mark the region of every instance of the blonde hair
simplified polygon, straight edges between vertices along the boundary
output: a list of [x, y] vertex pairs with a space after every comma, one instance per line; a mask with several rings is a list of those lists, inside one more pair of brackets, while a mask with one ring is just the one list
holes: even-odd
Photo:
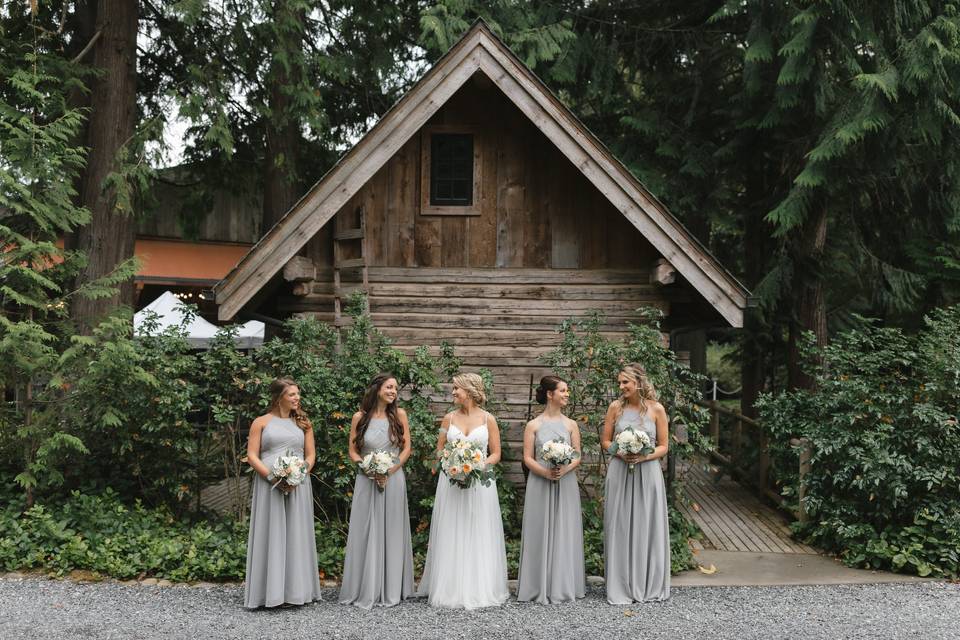
[[[647, 407], [647, 402], [656, 402], [658, 399], [657, 393], [648, 378], [644, 366], [638, 363], [628, 363], [623, 366], [619, 373], [625, 376], [637, 384], [637, 391], [645, 411]], [[627, 398], [621, 398], [617, 401], [619, 404], [617, 415], [618, 420], [627, 406], [628, 402]]]
[[464, 373], [453, 376], [452, 381], [454, 386], [463, 389], [478, 406], [482, 406], [486, 402], [485, 387], [482, 377], [474, 373]]

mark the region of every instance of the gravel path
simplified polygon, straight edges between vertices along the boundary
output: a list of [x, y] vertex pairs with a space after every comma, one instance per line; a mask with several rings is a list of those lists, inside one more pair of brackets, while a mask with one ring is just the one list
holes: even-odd
[[404, 640], [416, 638], [531, 638], [608, 640], [614, 638], [677, 639], [830, 638], [957, 638], [960, 609], [960, 584], [938, 583], [793, 587], [675, 587], [670, 602], [630, 606], [610, 606], [604, 601], [602, 588], [590, 587], [587, 598], [575, 604], [543, 606], [510, 602], [502, 607], [471, 612], [435, 610], [419, 600], [369, 612], [335, 604], [336, 589], [324, 590], [325, 602], [298, 608], [250, 612], [241, 608], [242, 588], [234, 585], [164, 587], [113, 583], [78, 583], [29, 577], [0, 579], [0, 638], [60, 639], [87, 638], [341, 638]]

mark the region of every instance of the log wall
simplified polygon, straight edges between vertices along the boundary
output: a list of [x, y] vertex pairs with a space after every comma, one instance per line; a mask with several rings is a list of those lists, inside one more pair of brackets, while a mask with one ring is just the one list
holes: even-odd
[[[510, 475], [517, 479], [523, 427], [529, 411], [538, 412], [537, 405], [529, 406], [531, 375], [535, 385], [549, 371], [540, 358], [561, 341], [556, 329], [565, 318], [586, 316], [596, 309], [605, 313], [604, 333], [610, 337], [626, 335], [626, 321], [637, 318], [636, 309], [643, 305], [655, 306], [669, 313], [671, 303], [658, 288], [648, 284], [648, 272], [641, 270], [604, 270], [425, 268], [370, 267], [369, 272], [369, 304], [373, 323], [407, 353], [424, 344], [436, 355], [443, 340], [455, 346], [455, 355], [463, 359], [465, 372], [488, 368], [494, 375], [493, 407], [510, 450]], [[333, 321], [333, 287], [329, 281], [314, 282], [308, 295], [281, 299], [283, 314], [307, 314], [325, 321]], [[449, 384], [436, 399], [438, 415], [449, 405]]]

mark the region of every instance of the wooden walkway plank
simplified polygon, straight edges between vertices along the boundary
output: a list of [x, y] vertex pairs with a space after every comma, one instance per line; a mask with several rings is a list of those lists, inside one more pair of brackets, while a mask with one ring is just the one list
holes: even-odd
[[772, 552], [780, 552], [793, 553], [802, 552], [789, 539], [785, 539], [781, 530], [768, 526], [764, 520], [758, 517], [759, 513], [765, 510], [764, 505], [748, 494], [741, 488], [731, 481], [727, 481], [717, 486], [717, 495], [721, 496], [725, 508], [742, 522], [744, 527], [765, 542]]
[[716, 479], [699, 464], [690, 464], [680, 471], [689, 497], [700, 509], [682, 507], [684, 513], [699, 526], [704, 535], [706, 544], [720, 550], [817, 555], [817, 550], [793, 540], [790, 529], [782, 515], [766, 505], [742, 486], [728, 478]]
[[814, 550], [793, 540], [790, 530], [779, 514], [761, 503], [748, 494], [731, 496], [732, 500], [737, 503], [740, 509], [750, 514], [752, 520], [758, 527], [762, 527], [773, 535], [784, 545], [788, 547], [788, 552], [797, 553], [810, 553], [817, 554]]
[[691, 499], [698, 503], [700, 509], [695, 515], [695, 520], [707, 536], [714, 547], [719, 550], [741, 550], [740, 546], [733, 541], [729, 535], [727, 529], [718, 522], [715, 522], [710, 513], [703, 505], [699, 503], [699, 498], [689, 491]]
[[714, 496], [702, 485], [696, 485], [694, 490], [700, 501], [701, 506], [705, 507], [707, 512], [718, 525], [725, 528], [729, 537], [740, 550], [762, 552], [768, 550], [759, 544], [748, 535], [743, 524], [735, 516], [735, 512], [731, 512], [729, 508]]
[[731, 502], [724, 494], [717, 491], [714, 495], [714, 507], [722, 511], [726, 518], [738, 528], [742, 537], [750, 538], [764, 552], [793, 552], [789, 545], [784, 542], [781, 537], [771, 532], [765, 531], [756, 526], [750, 512]]

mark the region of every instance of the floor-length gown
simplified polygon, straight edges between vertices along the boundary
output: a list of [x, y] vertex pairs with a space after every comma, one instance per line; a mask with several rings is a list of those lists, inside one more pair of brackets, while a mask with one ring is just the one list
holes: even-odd
[[[253, 483], [247, 555], [244, 606], [248, 608], [271, 607], [283, 604], [302, 604], [321, 599], [314, 526], [312, 489], [309, 477], [287, 495], [256, 473]], [[278, 456], [290, 454], [304, 457], [304, 433], [296, 424], [294, 420], [271, 415], [261, 434], [260, 460], [270, 469]]]
[[[532, 473], [528, 476], [525, 491], [518, 589], [518, 600], [547, 604], [572, 601], [585, 596], [585, 583], [582, 522], [579, 488], [575, 471], [558, 480], [551, 480]], [[541, 423], [536, 433], [534, 445], [538, 461], [546, 468], [551, 468], [551, 464], [543, 460], [540, 450], [547, 441], [560, 440], [571, 443], [564, 418], [549, 420], [541, 417]]]
[[[477, 484], [465, 489], [452, 485], [442, 472], [438, 479], [430, 530], [428, 551], [423, 575], [416, 594], [428, 597], [431, 606], [470, 609], [500, 605], [509, 597], [504, 536], [496, 485], [484, 486]], [[453, 443], [461, 438], [477, 443], [486, 451], [488, 442], [488, 429], [485, 423], [465, 435], [455, 424], [450, 424], [446, 438]]]
[[[414, 595], [413, 561], [405, 475], [402, 467], [389, 477], [383, 490], [379, 490], [375, 481], [360, 472], [356, 477], [350, 514], [349, 530], [344, 562], [343, 578], [338, 602], [369, 609], [373, 606], [392, 606]], [[395, 458], [399, 456], [399, 448], [390, 440], [388, 418], [375, 418], [370, 421], [364, 436], [364, 444], [361, 456], [380, 450], [390, 452]]]
[[[660, 459], [650, 460], [635, 464], [632, 472], [621, 458], [613, 457], [609, 463], [605, 483], [604, 516], [605, 581], [608, 602], [612, 604], [667, 600], [670, 595], [670, 541], [665, 487]], [[647, 432], [652, 442], [656, 442], [656, 424], [650, 417], [629, 406], [615, 424], [615, 435], [629, 427]]]

